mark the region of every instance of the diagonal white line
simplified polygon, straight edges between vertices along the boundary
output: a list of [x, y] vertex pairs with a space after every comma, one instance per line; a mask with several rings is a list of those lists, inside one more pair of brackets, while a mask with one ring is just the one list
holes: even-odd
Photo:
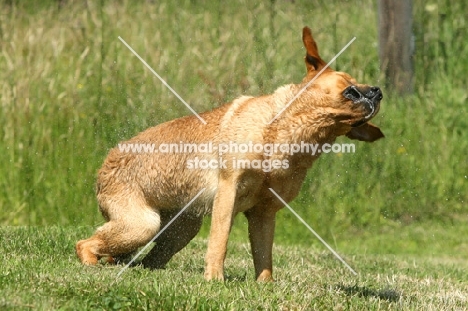
[[153, 74], [171, 91], [182, 103], [186, 105], [186, 106], [202, 123], [206, 125], [207, 123], [196, 111], [192, 109], [192, 108], [175, 90], [161, 77], [146, 63], [146, 61], [141, 58], [138, 53], [136, 53], [119, 35], [118, 39], [136, 56]]
[[342, 258], [339, 254], [335, 251], [317, 234], [300, 216], [282, 199], [272, 188], [269, 188], [270, 191], [288, 208], [305, 226], [323, 243], [333, 254], [339, 260], [355, 275], [357, 275], [357, 272], [350, 267]]
[[153, 238], [137, 253], [127, 265], [123, 267], [117, 275], [116, 279], [128, 268], [129, 268], [132, 263], [155, 241], [176, 219], [198, 198], [206, 189], [207, 188], [202, 188], [199, 192], [191, 201], [187, 203], [185, 207], [176, 214]]
[[288, 104], [281, 109], [276, 115], [268, 124], [270, 124], [280, 116], [297, 98], [315, 81], [330, 65], [332, 63], [347, 49], [356, 38], [357, 37], [353, 37], [340, 51], [340, 52], [333, 57], [331, 61], [326, 64], [313, 79], [306, 84], [288, 103]]

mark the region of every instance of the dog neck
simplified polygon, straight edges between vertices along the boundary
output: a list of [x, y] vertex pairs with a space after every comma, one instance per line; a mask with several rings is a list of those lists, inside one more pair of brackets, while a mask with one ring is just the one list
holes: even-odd
[[275, 116], [285, 107], [287, 107], [270, 125], [264, 133], [268, 136], [267, 140], [272, 143], [299, 143], [319, 144], [332, 143], [339, 136], [343, 134], [336, 131], [337, 127], [333, 120], [329, 117], [328, 112], [320, 106], [319, 98], [323, 98], [323, 94], [318, 94], [322, 91], [316, 89], [311, 86], [297, 98], [293, 99], [303, 86], [290, 84], [282, 87], [278, 89], [272, 94]]

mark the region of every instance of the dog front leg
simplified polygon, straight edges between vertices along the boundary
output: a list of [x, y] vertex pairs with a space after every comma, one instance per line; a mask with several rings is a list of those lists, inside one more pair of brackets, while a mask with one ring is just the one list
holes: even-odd
[[215, 279], [220, 280], [224, 280], [224, 261], [226, 256], [228, 239], [234, 216], [234, 208], [236, 193], [236, 181], [220, 179], [218, 187], [218, 191], [214, 199], [210, 232], [209, 237], [207, 253], [205, 259], [205, 271], [204, 276], [206, 280], [210, 280]]
[[255, 274], [257, 281], [273, 281], [272, 272], [272, 249], [274, 237], [276, 211], [270, 210], [264, 210], [260, 207], [256, 206], [249, 210], [245, 214], [248, 221], [249, 238], [252, 252], [255, 270]]

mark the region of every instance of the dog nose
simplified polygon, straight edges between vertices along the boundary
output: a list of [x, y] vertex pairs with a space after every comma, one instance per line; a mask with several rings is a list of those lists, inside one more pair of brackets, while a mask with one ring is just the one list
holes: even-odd
[[348, 87], [342, 93], [344, 97], [351, 100], [355, 102], [359, 101], [365, 98], [373, 100], [378, 100], [380, 101], [383, 97], [381, 89], [378, 87], [374, 86], [361, 88], [354, 85], [352, 85]]
[[383, 96], [382, 92], [380, 88], [375, 86], [371, 86], [369, 90], [364, 96], [370, 99], [382, 100]]

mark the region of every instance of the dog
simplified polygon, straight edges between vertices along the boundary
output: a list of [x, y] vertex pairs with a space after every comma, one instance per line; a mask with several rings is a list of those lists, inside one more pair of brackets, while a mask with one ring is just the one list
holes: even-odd
[[[333, 143], [337, 137], [344, 135], [351, 139], [371, 142], [384, 137], [380, 129], [369, 122], [379, 111], [382, 92], [378, 87], [360, 84], [348, 74], [330, 69], [320, 56], [310, 29], [304, 26], [302, 36], [306, 52], [305, 61], [307, 74], [301, 83], [282, 86], [272, 94], [258, 97], [243, 96], [199, 116], [207, 123], [203, 123], [195, 116], [187, 116], [149, 128], [126, 142], [125, 146], [142, 144], [168, 147], [189, 143], [193, 152], [129, 152], [117, 147], [111, 150], [98, 173], [97, 184], [97, 197], [100, 211], [107, 222], [88, 239], [76, 243], [76, 254], [84, 265], [95, 265], [103, 256], [110, 260], [131, 253], [151, 240], [169, 221], [173, 221], [155, 241], [155, 245], [142, 261], [144, 268], [163, 268], [173, 255], [185, 247], [199, 231], [204, 215], [212, 214], [204, 275], [206, 280], [224, 280], [224, 264], [230, 230], [235, 216], [243, 212], [248, 220], [248, 231], [257, 281], [272, 281], [272, 250], [276, 212], [285, 206], [272, 192], [270, 188], [286, 202], [293, 200], [299, 192], [307, 171], [320, 154], [283, 152], [277, 150], [268, 154], [235, 148], [235, 144], [262, 146], [298, 145], [305, 142], [319, 146]], [[197, 145], [218, 146], [229, 144], [229, 152], [223, 153], [215, 148], [194, 152], [193, 148]], [[199, 193], [201, 189], [205, 189], [178, 218], [174, 216]]]

